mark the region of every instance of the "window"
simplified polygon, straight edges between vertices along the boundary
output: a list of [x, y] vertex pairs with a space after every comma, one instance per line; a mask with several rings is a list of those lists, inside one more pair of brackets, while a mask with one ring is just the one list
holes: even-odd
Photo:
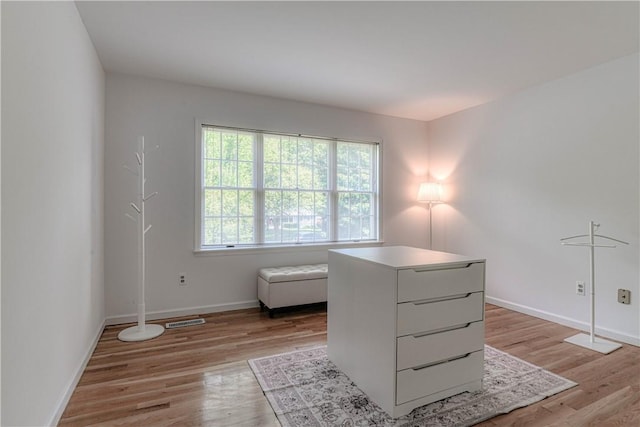
[[378, 178], [378, 143], [345, 141], [335, 139], [201, 125], [198, 152], [200, 183], [197, 199], [199, 215], [197, 223], [198, 247], [202, 249], [221, 247], [258, 246], [378, 240], [378, 205], [379, 201]]

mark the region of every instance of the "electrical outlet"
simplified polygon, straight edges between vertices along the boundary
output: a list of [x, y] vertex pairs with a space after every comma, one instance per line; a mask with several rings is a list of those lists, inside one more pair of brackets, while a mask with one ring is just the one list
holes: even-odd
[[585, 282], [583, 281], [576, 281], [576, 294], [581, 296], [585, 296]]
[[185, 286], [187, 285], [186, 278], [186, 273], [179, 273], [179, 278], [178, 285], [181, 286]]
[[618, 302], [624, 304], [630, 304], [630, 290], [624, 289], [618, 289]]

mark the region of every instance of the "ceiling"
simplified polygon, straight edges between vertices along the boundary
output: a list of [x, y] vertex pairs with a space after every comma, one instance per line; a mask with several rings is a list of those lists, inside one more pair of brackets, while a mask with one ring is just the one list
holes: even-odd
[[570, 74], [639, 50], [639, 2], [631, 2], [365, 2], [167, 2], [76, 1], [78, 9], [105, 70], [345, 108], [368, 112], [427, 121], [487, 102], [534, 85]]

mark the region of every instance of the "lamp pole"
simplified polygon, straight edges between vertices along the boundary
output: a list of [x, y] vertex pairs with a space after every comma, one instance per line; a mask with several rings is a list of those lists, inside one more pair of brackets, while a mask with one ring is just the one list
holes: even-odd
[[432, 214], [433, 202], [431, 201], [429, 201], [429, 248], [431, 250], [433, 249], [432, 242]]
[[432, 240], [432, 209], [434, 204], [442, 202], [442, 187], [440, 183], [434, 182], [426, 182], [421, 184], [420, 185], [417, 198], [418, 202], [424, 202], [428, 203], [429, 215], [429, 249], [432, 250], [433, 249]]

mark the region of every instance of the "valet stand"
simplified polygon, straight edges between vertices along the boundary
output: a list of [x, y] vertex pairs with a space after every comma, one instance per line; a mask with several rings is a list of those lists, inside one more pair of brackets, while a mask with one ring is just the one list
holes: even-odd
[[[562, 245], [571, 246], [581, 246], [589, 248], [590, 260], [590, 282], [591, 286], [590, 291], [590, 335], [581, 333], [565, 339], [564, 341], [596, 351], [604, 354], [608, 354], [621, 347], [621, 344], [602, 339], [595, 336], [595, 261], [594, 263], [595, 248], [615, 248], [617, 245], [609, 244], [596, 244], [595, 238], [599, 238], [627, 245], [629, 243], [614, 238], [594, 233], [601, 226], [591, 221], [589, 223], [589, 234], [578, 235], [567, 237], [560, 239]], [[587, 237], [589, 242], [569, 242], [570, 240]]]

